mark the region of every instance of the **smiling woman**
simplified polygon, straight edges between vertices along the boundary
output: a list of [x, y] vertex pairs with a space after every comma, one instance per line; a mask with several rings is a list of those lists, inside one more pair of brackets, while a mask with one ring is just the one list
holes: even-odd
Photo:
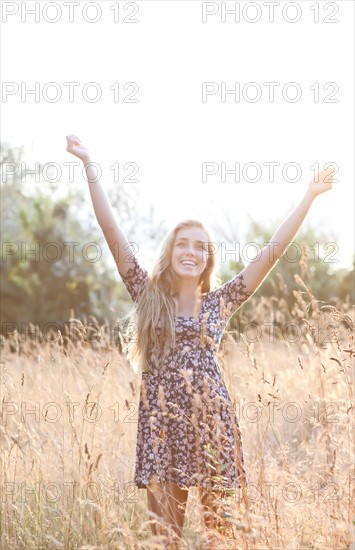
[[[175, 331], [174, 318], [179, 317], [197, 317], [201, 301], [202, 294], [210, 291], [215, 282], [214, 276], [215, 262], [214, 248], [208, 231], [202, 223], [196, 220], [185, 220], [172, 229], [165, 238], [161, 246], [161, 250], [156, 263], [146, 284], [142, 285], [136, 310], [137, 320], [137, 343], [130, 348], [129, 357], [133, 364], [146, 370], [151, 370], [151, 361], [149, 357], [152, 349], [156, 355], [155, 361], [161, 367], [175, 344]], [[160, 322], [160, 334], [157, 336], [157, 328]], [[125, 281], [125, 274], [119, 269], [120, 273]], [[135, 257], [135, 267], [140, 267]]]
[[[294, 237], [315, 197], [332, 187], [332, 174], [330, 170], [321, 172], [310, 184], [306, 194], [298, 206], [288, 217], [261, 251], [257, 260], [247, 266], [231, 280], [216, 288], [214, 274], [216, 268], [214, 243], [206, 226], [197, 220], [188, 219], [180, 223], [169, 232], [162, 244], [159, 256], [150, 274], [140, 264], [135, 256], [114, 255], [120, 275], [135, 305], [132, 313], [137, 329], [137, 340], [129, 343], [128, 358], [142, 370], [142, 382], [140, 395], [134, 482], [139, 487], [147, 489], [148, 508], [160, 518], [160, 524], [152, 523], [153, 534], [169, 534], [170, 527], [179, 539], [182, 533], [189, 486], [197, 486], [205, 511], [205, 524], [207, 528], [216, 526], [213, 514], [216, 510], [214, 496], [230, 489], [242, 488], [244, 500], [247, 506], [246, 488], [248, 481], [244, 465], [242, 438], [237, 418], [217, 360], [217, 353], [224, 330], [231, 316], [250, 298]], [[95, 213], [111, 250], [128, 250], [128, 240], [115, 221], [108, 199], [92, 167], [89, 153], [76, 136], [67, 136], [67, 150], [81, 159], [84, 163]]]

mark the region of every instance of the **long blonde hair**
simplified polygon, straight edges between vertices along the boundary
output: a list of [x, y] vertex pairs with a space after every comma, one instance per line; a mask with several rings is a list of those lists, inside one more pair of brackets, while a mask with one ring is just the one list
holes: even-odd
[[[204, 270], [200, 277], [199, 284], [200, 295], [213, 289], [217, 283], [215, 276], [215, 252], [210, 231], [200, 220], [188, 219], [181, 222], [171, 229], [162, 242], [161, 249], [156, 262], [144, 286], [141, 291], [139, 301], [128, 316], [135, 321], [129, 325], [134, 326], [134, 338], [131, 337], [127, 347], [128, 351], [127, 357], [135, 370], [140, 367], [145, 371], [150, 371], [149, 359], [153, 350], [155, 366], [160, 367], [169, 352], [175, 345], [175, 304], [174, 297], [178, 291], [180, 282], [178, 276], [174, 271], [171, 265], [172, 253], [177, 233], [181, 229], [196, 227], [203, 230], [207, 236], [207, 262]], [[160, 325], [160, 335], [155, 329]]]

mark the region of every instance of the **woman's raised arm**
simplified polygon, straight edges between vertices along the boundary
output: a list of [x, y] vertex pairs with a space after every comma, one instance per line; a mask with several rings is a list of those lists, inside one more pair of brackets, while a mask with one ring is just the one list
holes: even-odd
[[274, 234], [269, 242], [261, 251], [255, 260], [244, 268], [240, 273], [244, 279], [244, 283], [248, 291], [253, 292], [257, 289], [270, 270], [271, 270], [287, 247], [292, 241], [299, 229], [312, 203], [316, 196], [332, 188], [332, 184], [334, 168], [330, 167], [320, 172], [317, 177], [311, 180], [306, 193], [298, 206], [291, 213]]
[[67, 151], [79, 158], [83, 163], [85, 167], [91, 197], [96, 217], [119, 270], [120, 274], [124, 276], [132, 265], [134, 255], [125, 234], [120, 228], [117, 223], [108, 198], [105, 191], [96, 175], [96, 171], [91, 160], [89, 150], [81, 144], [80, 139], [74, 135], [66, 136], [67, 142]]

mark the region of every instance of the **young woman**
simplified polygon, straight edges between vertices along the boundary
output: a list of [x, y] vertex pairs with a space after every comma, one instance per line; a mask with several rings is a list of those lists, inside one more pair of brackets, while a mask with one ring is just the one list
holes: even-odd
[[197, 220], [185, 220], [172, 229], [165, 239], [158, 260], [149, 275], [130, 250], [127, 238], [117, 224], [106, 194], [96, 176], [88, 149], [84, 147], [75, 135], [67, 136], [67, 151], [81, 159], [85, 166], [91, 196], [96, 217], [114, 257], [120, 274], [135, 304], [137, 335], [130, 349], [129, 358], [141, 367], [142, 373], [134, 481], [136, 485], [147, 489], [148, 507], [158, 522], [152, 522], [153, 534], [167, 534], [169, 527], [180, 537], [182, 533], [189, 487], [197, 486], [205, 512], [206, 527], [215, 527], [215, 496], [221, 496], [226, 488], [245, 488], [247, 483], [238, 418], [232, 409], [230, 396], [226, 388], [216, 357], [223, 332], [231, 316], [256, 290], [295, 236], [315, 197], [332, 187], [332, 168], [322, 171], [310, 184], [301, 202], [281, 225], [256, 259], [228, 282], [216, 288], [214, 282], [216, 247], [207, 228]]

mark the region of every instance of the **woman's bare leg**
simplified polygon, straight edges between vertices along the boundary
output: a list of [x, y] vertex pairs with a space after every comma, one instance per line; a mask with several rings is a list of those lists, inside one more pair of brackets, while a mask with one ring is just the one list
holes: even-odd
[[218, 509], [218, 499], [223, 498], [223, 492], [219, 491], [213, 491], [202, 487], [198, 487], [198, 491], [200, 500], [203, 507], [204, 521], [207, 529], [214, 529], [220, 526], [220, 519], [217, 515]]
[[188, 495], [188, 489], [182, 489], [172, 482], [161, 483], [156, 482], [146, 487], [147, 491], [148, 509], [152, 512], [158, 515], [161, 520], [160, 524], [154, 523], [151, 524], [153, 535], [163, 535], [168, 536], [168, 532], [164, 525], [169, 526], [173, 529], [179, 538], [181, 538], [183, 527], [186, 508]]

